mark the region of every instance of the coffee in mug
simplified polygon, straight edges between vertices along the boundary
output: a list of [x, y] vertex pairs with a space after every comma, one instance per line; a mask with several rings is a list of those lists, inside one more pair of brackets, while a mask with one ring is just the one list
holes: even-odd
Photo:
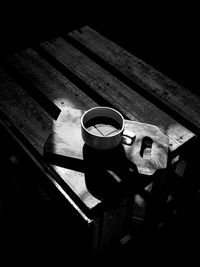
[[81, 129], [82, 137], [86, 144], [93, 148], [101, 150], [105, 150], [113, 148], [120, 144], [121, 142], [131, 146], [133, 137], [128, 136], [129, 140], [122, 138], [124, 137], [123, 133], [125, 126], [125, 121], [121, 113], [114, 109], [109, 107], [96, 107], [90, 109], [84, 113], [81, 119]]

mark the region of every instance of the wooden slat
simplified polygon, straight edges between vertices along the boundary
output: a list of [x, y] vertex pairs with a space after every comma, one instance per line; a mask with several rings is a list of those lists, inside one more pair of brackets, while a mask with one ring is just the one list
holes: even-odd
[[[81, 109], [85, 110], [89, 108], [98, 105], [78, 88], [74, 85], [68, 79], [55, 69], [38, 54], [38, 53], [31, 49], [26, 49], [28, 50], [21, 51], [17, 53], [13, 56], [9, 56], [8, 61], [38, 89], [44, 93], [49, 99], [61, 109], [63, 109], [67, 107]], [[101, 202], [90, 194], [85, 184], [85, 175], [84, 173], [56, 166], [57, 165], [52, 164], [53, 169], [57, 172], [84, 204], [90, 210]], [[52, 121], [52, 127], [51, 131], [54, 131], [54, 124]]]
[[40, 108], [40, 106], [29, 96], [27, 92], [22, 89], [15, 81], [11, 79], [5, 71], [0, 67], [0, 107], [3, 111], [13, 123], [23, 134], [30, 142], [37, 151], [42, 155], [43, 149], [43, 145], [50, 132], [52, 128], [52, 120], [48, 114]]
[[90, 214], [89, 215], [93, 212], [92, 209], [93, 209], [97, 206], [102, 204], [102, 201], [97, 198], [91, 194], [86, 185], [85, 173], [84, 172], [80, 172], [62, 167], [54, 165], [52, 165], [52, 166], [57, 173], [61, 176], [71, 189], [79, 198], [84, 204], [87, 208]]
[[[52, 129], [54, 121], [38, 104], [31, 96], [6, 73], [2, 67], [0, 67], [0, 108], [7, 117], [17, 128], [22, 134], [33, 146], [42, 156], [43, 154], [43, 145]], [[71, 189], [74, 194], [68, 194], [69, 191], [65, 189], [55, 180], [55, 173], [51, 172], [49, 167], [45, 165], [46, 169], [44, 167], [44, 162], [40, 162], [37, 164], [56, 188], [64, 197], [70, 206], [71, 204], [83, 220], [83, 223], [85, 223], [90, 231], [93, 239], [91, 245], [93, 250], [97, 250], [99, 227], [99, 221], [92, 219], [83, 207], [84, 204], [88, 208], [95, 207], [99, 201], [88, 192], [87, 188], [82, 186], [85, 182], [84, 174], [71, 170], [69, 170], [52, 165], [56, 172], [59, 169], [56, 175], [61, 177]], [[79, 198], [82, 202], [82, 206], [81, 204], [74, 199]], [[35, 159], [31, 154], [31, 158], [35, 160]], [[74, 187], [77, 190], [73, 190]], [[68, 182], [71, 181], [71, 184]], [[93, 227], [93, 229], [89, 228]]]
[[155, 69], [151, 66], [140, 59], [106, 38], [91, 28], [86, 26], [78, 30], [72, 31], [69, 35], [114, 67], [122, 73], [131, 80], [141, 86], [141, 90], [145, 90], [160, 100], [183, 117], [196, 126], [200, 129], [200, 98], [185, 88]]
[[[43, 147], [46, 140], [49, 134], [53, 131], [54, 127], [54, 121], [38, 104], [30, 95], [11, 78], [9, 76], [1, 67], [0, 70], [0, 108], [12, 122], [20, 131], [23, 135], [33, 146], [42, 156], [43, 154]], [[90, 210], [101, 202], [90, 194], [85, 184], [85, 177], [84, 173], [79, 172], [72, 170], [52, 165], [52, 167], [60, 176], [63, 180], [69, 187], [75, 195], [76, 199], [78, 197], [83, 204]]]
[[7, 57], [7, 59], [27, 80], [44, 94], [50, 100], [59, 108], [62, 109], [65, 107], [77, 108], [78, 109], [86, 110], [91, 107], [97, 106], [97, 104], [78, 88], [68, 79], [64, 76], [58, 71], [54, 68], [33, 49], [30, 48], [19, 52], [11, 56]]
[[130, 119], [155, 125], [159, 127], [163, 133], [169, 136], [170, 140], [170, 146], [172, 151], [174, 150], [193, 137], [195, 135], [180, 124], [136, 92], [123, 83], [87, 57], [85, 55], [61, 38], [57, 38], [52, 40], [41, 43], [42, 48], [49, 52], [50, 54], [89, 86], [92, 91], [94, 91], [102, 97], [109, 101], [112, 105]]

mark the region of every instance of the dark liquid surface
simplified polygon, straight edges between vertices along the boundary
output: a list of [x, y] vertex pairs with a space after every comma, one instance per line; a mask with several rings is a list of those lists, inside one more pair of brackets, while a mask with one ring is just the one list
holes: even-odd
[[119, 123], [113, 119], [106, 117], [102, 116], [100, 117], [96, 117], [91, 119], [85, 123], [85, 128], [86, 126], [87, 130], [96, 135], [101, 136], [109, 136], [115, 134], [119, 132], [121, 128]]

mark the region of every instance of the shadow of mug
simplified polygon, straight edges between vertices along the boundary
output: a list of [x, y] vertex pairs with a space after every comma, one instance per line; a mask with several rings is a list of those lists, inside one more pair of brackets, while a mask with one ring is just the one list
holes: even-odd
[[138, 186], [139, 176], [140, 176], [137, 169], [137, 166], [132, 162], [127, 159], [124, 148], [122, 144], [120, 144], [115, 148], [104, 151], [95, 149], [90, 147], [86, 144], [84, 144], [83, 149], [83, 157], [85, 169], [85, 180], [87, 188], [93, 196], [99, 199], [108, 203], [116, 203], [126, 195], [126, 197], [129, 192], [133, 193]]

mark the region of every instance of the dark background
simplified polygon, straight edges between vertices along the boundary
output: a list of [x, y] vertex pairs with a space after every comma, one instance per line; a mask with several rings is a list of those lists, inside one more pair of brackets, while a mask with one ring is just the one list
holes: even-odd
[[198, 76], [199, 43], [198, 38], [199, 31], [198, 20], [198, 9], [196, 6], [182, 3], [178, 5], [162, 2], [160, 5], [143, 3], [139, 4], [134, 1], [116, 1], [112, 3], [111, 1], [92, 1], [91, 3], [84, 1], [47, 2], [37, 3], [37, 1], [23, 1], [21, 4], [18, 0], [17, 3], [7, 2], [2, 5], [0, 11], [1, 40], [0, 48], [3, 55], [11, 51], [30, 46], [35, 43], [65, 34], [69, 31], [85, 25], [90, 25], [128, 50], [154, 67], [190, 90], [200, 95], [198, 88], [199, 79]]

